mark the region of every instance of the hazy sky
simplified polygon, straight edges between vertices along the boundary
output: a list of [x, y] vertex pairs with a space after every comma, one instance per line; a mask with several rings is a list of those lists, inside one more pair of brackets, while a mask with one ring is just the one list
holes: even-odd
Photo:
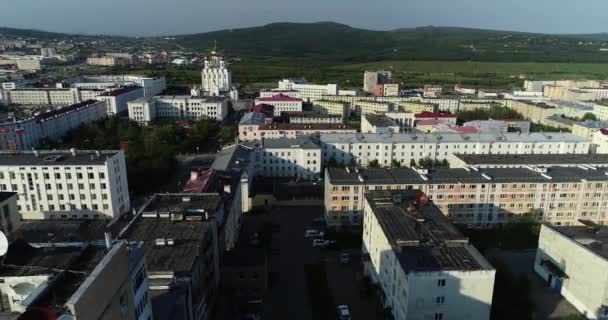
[[453, 26], [550, 33], [577, 33], [608, 32], [608, 0], [386, 0], [187, 0], [0, 0], [0, 26], [38, 29], [61, 32], [99, 34], [148, 35], [193, 33], [260, 25], [273, 22], [291, 21], [296, 22], [334, 21], [357, 27], [372, 29], [389, 29], [430, 25], [441, 26]]

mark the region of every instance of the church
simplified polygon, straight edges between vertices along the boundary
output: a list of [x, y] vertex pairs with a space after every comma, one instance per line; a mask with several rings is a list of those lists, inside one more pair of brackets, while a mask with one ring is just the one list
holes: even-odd
[[214, 48], [204, 60], [204, 67], [201, 72], [201, 77], [202, 83], [201, 87], [195, 87], [192, 91], [192, 96], [226, 96], [233, 100], [238, 100], [238, 92], [232, 83], [231, 72], [227, 69], [225, 60], [221, 54]]

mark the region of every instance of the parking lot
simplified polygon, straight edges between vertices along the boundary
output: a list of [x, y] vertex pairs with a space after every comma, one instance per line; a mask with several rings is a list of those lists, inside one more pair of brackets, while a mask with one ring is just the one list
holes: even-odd
[[[270, 292], [264, 304], [264, 311], [262, 319], [277, 319], [309, 320], [313, 318], [308, 295], [304, 265], [316, 263], [321, 260], [325, 262], [328, 284], [336, 304], [348, 304], [353, 319], [380, 319], [376, 301], [373, 297], [361, 295], [361, 281], [362, 271], [360, 265], [359, 248], [353, 248], [346, 250], [312, 248], [312, 240], [304, 237], [305, 230], [312, 228], [312, 220], [323, 215], [323, 207], [279, 207], [272, 209], [269, 214], [275, 226], [272, 242], [272, 254], [270, 260]], [[346, 251], [351, 254], [351, 261], [345, 265], [340, 263], [339, 259], [340, 253]]]

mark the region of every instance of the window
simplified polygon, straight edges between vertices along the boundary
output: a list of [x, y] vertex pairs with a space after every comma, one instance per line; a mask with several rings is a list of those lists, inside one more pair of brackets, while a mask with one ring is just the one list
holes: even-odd
[[445, 303], [445, 296], [437, 296], [436, 299], [436, 304], [440, 305]]
[[446, 285], [446, 279], [439, 279], [437, 282], [437, 286], [440, 287], [445, 287]]
[[443, 320], [443, 313], [435, 313], [434, 318], [434, 320]]

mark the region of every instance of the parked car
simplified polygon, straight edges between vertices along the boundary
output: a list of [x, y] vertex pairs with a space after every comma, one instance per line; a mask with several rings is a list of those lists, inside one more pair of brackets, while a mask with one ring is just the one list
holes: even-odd
[[307, 238], [323, 238], [324, 234], [324, 232], [314, 229], [308, 229], [310, 230], [306, 230], [305, 233], [304, 237]]
[[343, 252], [342, 254], [341, 252], [339, 259], [340, 263], [344, 264], [348, 264], [350, 261], [350, 254], [345, 252]]
[[339, 305], [338, 308], [338, 319], [341, 320], [350, 320], [351, 318], [349, 308], [347, 305]]
[[312, 245], [314, 247], [318, 247], [325, 248], [335, 243], [336, 242], [332, 240], [318, 239], [314, 239]]

